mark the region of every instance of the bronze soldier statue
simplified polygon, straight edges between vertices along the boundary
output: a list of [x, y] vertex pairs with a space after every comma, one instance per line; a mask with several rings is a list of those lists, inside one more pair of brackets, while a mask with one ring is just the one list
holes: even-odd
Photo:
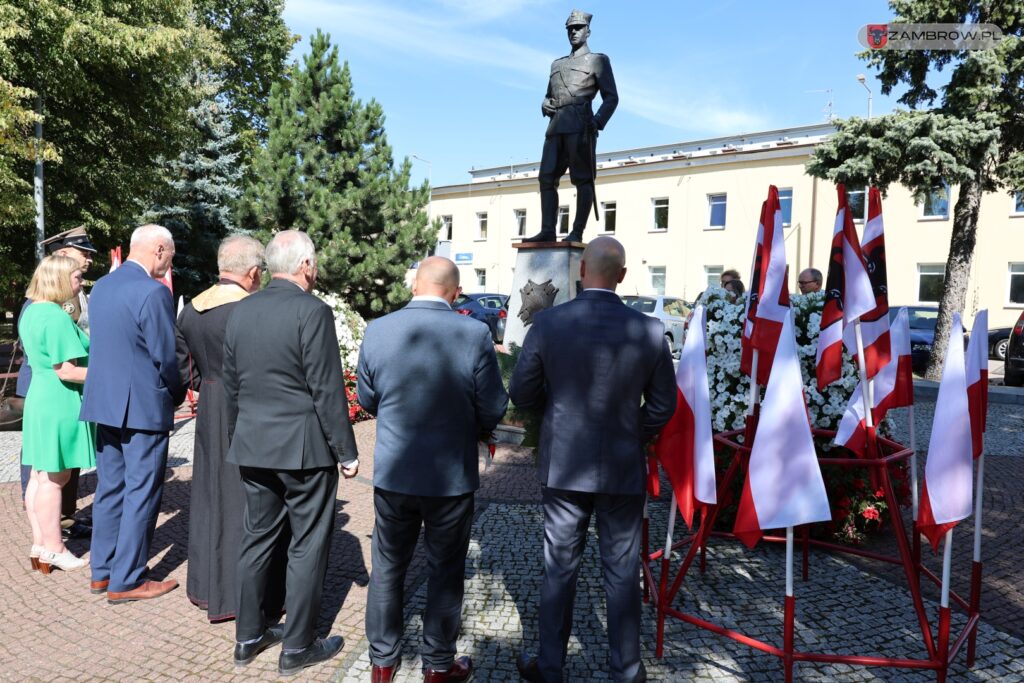
[[[596, 174], [595, 146], [598, 132], [604, 128], [619, 102], [610, 62], [606, 55], [589, 51], [587, 43], [592, 15], [575, 9], [565, 23], [572, 53], [553, 62], [546, 94], [542, 104], [542, 115], [549, 117], [539, 174], [542, 219], [541, 232], [525, 240], [529, 242], [555, 241], [558, 209], [558, 187], [560, 178], [568, 168], [571, 180], [577, 191], [576, 212], [572, 229], [565, 241], [581, 241], [591, 207], [595, 204], [594, 182]], [[602, 99], [600, 109], [594, 115], [591, 103], [599, 91]]]

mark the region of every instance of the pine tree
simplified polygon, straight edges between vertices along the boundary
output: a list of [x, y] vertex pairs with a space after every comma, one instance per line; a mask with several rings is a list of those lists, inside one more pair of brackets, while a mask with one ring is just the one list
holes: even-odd
[[337, 48], [331, 46], [329, 36], [318, 30], [301, 65], [294, 66], [287, 84], [275, 86], [271, 96], [267, 144], [254, 160], [253, 179], [240, 203], [239, 220], [260, 229], [266, 235], [285, 228], [307, 231], [317, 248], [319, 263], [319, 287], [340, 294], [364, 317], [377, 317], [409, 299], [403, 278], [408, 266], [423, 256], [436, 234], [428, 225], [424, 209], [429, 197], [427, 184], [410, 189], [411, 165], [406, 157], [397, 169], [384, 130], [384, 115], [381, 106], [372, 99], [366, 104], [355, 98], [348, 64], [340, 65]]
[[[219, 242], [236, 228], [232, 218], [232, 207], [241, 194], [240, 183], [242, 171], [237, 162], [239, 154], [236, 150], [237, 135], [232, 131], [231, 116], [227, 107], [211, 95], [188, 111], [194, 124], [196, 144], [166, 164], [168, 184], [161, 203], [155, 206], [143, 216], [143, 221], [160, 223], [171, 231], [175, 239], [176, 253], [173, 270], [175, 293], [191, 297], [216, 280], [217, 269], [216, 254]], [[208, 92], [216, 89], [216, 84], [205, 83]]]
[[[898, 112], [868, 121], [856, 118], [838, 122], [838, 133], [816, 149], [807, 171], [812, 175], [852, 185], [874, 184], [883, 190], [896, 181], [912, 189], [918, 199], [944, 184], [959, 184], [959, 194], [953, 212], [953, 228], [932, 353], [925, 376], [937, 380], [941, 374], [953, 312], [963, 311], [977, 236], [979, 209], [983, 192], [1000, 189], [1011, 191], [1024, 189], [1024, 83], [1024, 0], [889, 0], [895, 23], [992, 23], [1000, 27], [1005, 37], [988, 50], [880, 50], [860, 55], [877, 69], [884, 95], [900, 84], [908, 88], [898, 101], [918, 111]], [[929, 76], [949, 66], [951, 73], [941, 95], [929, 84]]]

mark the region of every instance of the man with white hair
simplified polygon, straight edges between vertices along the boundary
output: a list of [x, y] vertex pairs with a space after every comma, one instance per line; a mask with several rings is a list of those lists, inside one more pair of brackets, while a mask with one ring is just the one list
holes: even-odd
[[115, 604], [158, 597], [176, 588], [176, 580], [150, 581], [146, 564], [159, 510], [173, 413], [184, 397], [175, 354], [174, 307], [170, 291], [158, 281], [169, 269], [176, 249], [170, 232], [162, 226], [149, 224], [139, 227], [132, 233], [129, 257], [121, 267], [96, 281], [90, 300], [90, 355], [80, 419], [97, 423], [97, 486], [93, 506], [93, 530], [90, 561], [92, 568], [91, 592], [98, 594], [107, 593], [108, 603]]
[[[234, 663], [244, 667], [263, 651], [283, 640], [278, 670], [287, 676], [334, 657], [342, 648], [342, 637], [317, 638], [315, 632], [334, 521], [339, 466], [347, 479], [358, 472], [358, 453], [348, 413], [337, 337], [331, 308], [311, 294], [318, 273], [313, 243], [304, 232], [288, 230], [277, 233], [266, 249], [266, 265], [273, 278], [266, 288], [238, 302], [228, 321], [224, 341], [223, 374], [229, 447], [227, 461], [239, 466], [245, 498], [237, 572], [236, 639]], [[270, 624], [275, 616], [266, 598], [281, 587], [269, 585], [274, 553], [287, 543], [285, 594], [287, 620], [283, 627]]]

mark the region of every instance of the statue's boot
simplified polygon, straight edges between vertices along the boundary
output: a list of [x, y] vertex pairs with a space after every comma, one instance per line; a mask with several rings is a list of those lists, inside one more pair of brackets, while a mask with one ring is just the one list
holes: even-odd
[[568, 242], [582, 242], [584, 233], [589, 216], [589, 213], [592, 209], [594, 201], [594, 186], [592, 182], [579, 183], [576, 187], [577, 195], [576, 214], [572, 230], [563, 241]]
[[524, 238], [523, 242], [551, 242], [556, 241], [556, 234], [555, 225], [557, 220], [558, 204], [558, 196], [556, 188], [542, 188], [540, 192], [542, 225], [540, 233], [528, 238]]
[[538, 233], [530, 237], [524, 238], [522, 242], [551, 242], [556, 241], [556, 235], [554, 229], [548, 230], [543, 229]]

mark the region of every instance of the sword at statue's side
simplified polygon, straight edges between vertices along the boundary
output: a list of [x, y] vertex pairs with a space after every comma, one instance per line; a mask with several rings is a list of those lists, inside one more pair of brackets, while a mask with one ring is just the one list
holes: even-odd
[[592, 161], [593, 207], [595, 218], [599, 223], [600, 219], [598, 209], [598, 202], [596, 194], [596, 178], [597, 174], [596, 145], [597, 135], [596, 128], [588, 128], [588, 134], [590, 138], [592, 157]]

